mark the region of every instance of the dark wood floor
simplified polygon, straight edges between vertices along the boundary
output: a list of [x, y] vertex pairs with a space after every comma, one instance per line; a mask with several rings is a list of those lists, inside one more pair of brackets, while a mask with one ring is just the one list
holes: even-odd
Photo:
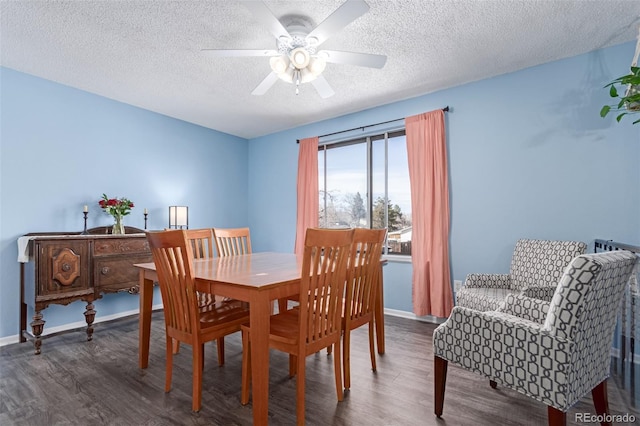
[[[217, 367], [214, 344], [207, 345], [203, 390], [203, 409], [198, 413], [191, 412], [191, 349], [183, 346], [175, 361], [173, 388], [168, 394], [163, 392], [165, 367], [163, 321], [161, 311], [153, 314], [150, 367], [144, 371], [137, 368], [138, 332], [137, 316], [96, 325], [93, 342], [85, 342], [81, 329], [44, 340], [42, 355], [34, 356], [31, 343], [10, 345], [0, 348], [0, 425], [248, 425], [252, 423], [251, 405], [240, 405], [241, 343], [239, 334], [226, 338], [226, 365]], [[435, 325], [402, 318], [386, 317], [387, 354], [378, 357], [378, 373], [371, 373], [368, 356], [366, 327], [353, 333], [352, 354], [352, 385], [343, 402], [338, 403], [335, 394], [332, 359], [324, 352], [307, 358], [307, 402], [306, 419], [308, 425], [542, 425], [546, 424], [546, 407], [513, 391], [498, 388], [494, 391], [483, 378], [453, 366], [449, 367], [443, 419], [437, 419], [433, 413], [433, 362], [431, 338]], [[280, 352], [271, 353], [269, 416], [272, 425], [295, 425], [295, 379], [288, 379], [288, 358]], [[609, 381], [609, 397], [611, 412], [617, 414], [631, 413], [640, 419], [633, 380], [623, 380], [615, 374]], [[589, 396], [568, 412], [568, 423], [576, 426], [575, 413], [595, 413]], [[623, 365], [615, 367], [621, 372]]]

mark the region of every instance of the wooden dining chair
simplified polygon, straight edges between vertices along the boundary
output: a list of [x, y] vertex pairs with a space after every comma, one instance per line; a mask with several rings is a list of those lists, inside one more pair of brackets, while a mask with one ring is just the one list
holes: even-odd
[[[347, 271], [347, 264], [354, 230], [307, 229], [301, 273], [299, 308], [284, 311], [270, 317], [269, 347], [290, 354], [290, 366], [296, 365], [291, 373], [297, 374], [296, 410], [298, 426], [304, 424], [305, 416], [305, 365], [306, 357], [330, 346], [335, 346], [336, 353], [340, 354], [341, 330], [341, 302]], [[247, 404], [249, 400], [249, 389], [251, 374], [250, 346], [251, 342], [250, 328], [245, 325], [242, 329], [243, 354], [241, 404]], [[339, 357], [335, 357], [334, 362], [336, 391], [339, 402], [343, 400], [341, 365]]]
[[192, 364], [193, 375], [192, 406], [193, 411], [199, 411], [201, 404], [202, 378], [205, 342], [215, 340], [240, 330], [241, 325], [249, 322], [249, 311], [245, 304], [237, 303], [211, 303], [204, 308], [199, 306], [193, 273], [193, 252], [192, 245], [187, 238], [187, 230], [172, 230], [160, 232], [147, 232], [147, 237], [156, 268], [164, 309], [166, 344], [166, 367], [165, 392], [169, 392], [171, 388], [173, 360], [173, 340], [191, 345], [193, 357]]
[[[197, 229], [185, 230], [188, 241], [192, 249], [194, 259], [206, 259], [214, 257], [214, 238], [212, 228]], [[197, 296], [199, 309], [204, 311], [211, 310], [209, 305], [219, 303], [236, 302], [232, 299], [217, 297], [214, 294], [206, 292], [197, 292]], [[216, 342], [217, 347], [218, 363], [219, 366], [224, 365], [224, 337], [219, 337]], [[173, 348], [174, 355], [179, 352], [179, 341], [174, 341]], [[248, 309], [249, 305], [245, 302], [237, 302], [242, 304]]]
[[349, 263], [342, 314], [343, 344], [343, 353], [342, 357], [344, 381], [344, 389], [350, 389], [350, 337], [351, 331], [368, 323], [370, 357], [372, 371], [376, 372], [376, 364], [374, 338], [374, 324], [375, 308], [378, 295], [379, 275], [381, 271], [380, 260], [386, 235], [386, 229], [373, 229], [355, 228]]
[[213, 229], [218, 256], [222, 257], [227, 256], [248, 254], [252, 253], [251, 245], [250, 232], [249, 228], [215, 228]]

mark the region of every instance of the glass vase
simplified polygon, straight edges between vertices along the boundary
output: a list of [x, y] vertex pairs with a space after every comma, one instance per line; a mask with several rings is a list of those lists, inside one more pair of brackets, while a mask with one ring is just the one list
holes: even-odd
[[125, 234], [125, 229], [122, 216], [120, 215], [116, 215], [114, 216], [115, 222], [112, 229], [112, 234]]

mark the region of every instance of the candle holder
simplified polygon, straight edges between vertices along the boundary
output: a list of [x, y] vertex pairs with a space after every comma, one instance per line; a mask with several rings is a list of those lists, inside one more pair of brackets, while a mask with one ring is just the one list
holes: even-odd
[[86, 235], [88, 234], [87, 229], [87, 222], [88, 212], [84, 211], [86, 212], [83, 212], [84, 218], [84, 229], [81, 235]]
[[144, 212], [144, 230], [147, 230], [147, 219], [148, 213], [146, 212]]

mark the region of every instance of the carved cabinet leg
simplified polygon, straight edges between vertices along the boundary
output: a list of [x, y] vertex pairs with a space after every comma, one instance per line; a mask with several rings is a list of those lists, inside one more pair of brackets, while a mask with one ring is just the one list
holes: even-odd
[[41, 353], [41, 343], [42, 345], [41, 334], [42, 334], [45, 322], [42, 318], [43, 318], [41, 311], [36, 311], [35, 315], [33, 316], [33, 320], [30, 324], [32, 328], [32, 333], [35, 337], [34, 342], [34, 346], [36, 356]]
[[87, 331], [86, 329], [87, 336], [87, 340], [90, 341], [92, 340], [93, 330], [93, 324], [95, 317], [96, 311], [94, 310], [94, 306], [92, 302], [88, 302], [84, 313], [87, 324]]

